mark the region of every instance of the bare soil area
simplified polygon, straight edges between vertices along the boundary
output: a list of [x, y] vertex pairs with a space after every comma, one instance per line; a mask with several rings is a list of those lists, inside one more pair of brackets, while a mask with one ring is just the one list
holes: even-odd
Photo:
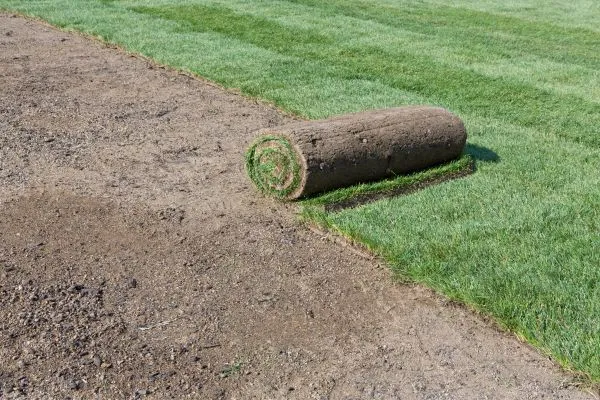
[[243, 153], [255, 130], [292, 121], [277, 110], [82, 37], [15, 16], [0, 15], [0, 399], [136, 399], [141, 398], [250, 399], [593, 399], [547, 358], [468, 310], [449, 303], [425, 288], [394, 283], [386, 268], [307, 229], [296, 221], [294, 207], [263, 198], [252, 188], [243, 169]]

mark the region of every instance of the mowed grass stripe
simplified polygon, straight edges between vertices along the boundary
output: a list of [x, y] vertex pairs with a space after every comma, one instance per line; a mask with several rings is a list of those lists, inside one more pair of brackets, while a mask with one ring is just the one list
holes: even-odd
[[[600, 72], [595, 64], [589, 67], [556, 61], [527, 52], [512, 45], [513, 41], [506, 34], [493, 32], [493, 29], [486, 30], [482, 41], [471, 39], [472, 34], [460, 35], [453, 31], [450, 23], [435, 28], [430, 34], [417, 33], [402, 28], [402, 20], [394, 19], [395, 24], [382, 24], [373, 19], [356, 17], [345, 16], [343, 12], [348, 7], [341, 7], [340, 13], [326, 1], [318, 7], [283, 1], [274, 1], [255, 3], [249, 3], [236, 0], [219, 1], [219, 5], [233, 8], [239, 13], [244, 13], [276, 21], [289, 26], [306, 28], [326, 34], [340, 42], [357, 46], [381, 43], [388, 48], [400, 48], [406, 53], [417, 54], [425, 54], [434, 61], [458, 68], [466, 68], [487, 76], [530, 85], [542, 90], [575, 96], [594, 103], [600, 103], [600, 99], [597, 82], [600, 82]], [[382, 7], [379, 1], [369, 4], [373, 7]], [[589, 91], [581, 92], [580, 87], [589, 87]], [[472, 27], [479, 26], [476, 20]]]
[[532, 22], [518, 18], [465, 8], [441, 5], [411, 4], [403, 3], [397, 7], [380, 5], [375, 2], [367, 2], [358, 0], [333, 0], [325, 2], [314, 0], [286, 0], [291, 3], [307, 5], [319, 9], [320, 14], [325, 12], [329, 15], [342, 15], [358, 19], [375, 22], [405, 31], [409, 31], [439, 38], [446, 46], [450, 46], [457, 51], [469, 50], [474, 62], [497, 58], [516, 57], [524, 54], [535, 55], [542, 59], [547, 59], [596, 69], [600, 63], [600, 32], [577, 28], [572, 29], [547, 23]]
[[[544, 90], [581, 97], [588, 101], [600, 103], [600, 71], [598, 67], [600, 60], [600, 33], [587, 29], [571, 29], [548, 23], [539, 24], [524, 19], [464, 8], [443, 6], [439, 8], [432, 5], [406, 3], [387, 5], [377, 2], [344, 1], [318, 2], [314, 0], [289, 0], [295, 5], [310, 7], [322, 18], [341, 20], [340, 16], [346, 16], [344, 32], [371, 40], [371, 34], [359, 31], [360, 27], [370, 26], [374, 34], [390, 46], [399, 46], [413, 53], [421, 51], [434, 59], [460, 68], [466, 65], [471, 69], [490, 77], [499, 77], [529, 84]], [[340, 27], [332, 25], [328, 32], [334, 34]], [[588, 87], [591, 91], [579, 92], [580, 87]], [[270, 6], [273, 15], [277, 7]], [[527, 29], [518, 29], [518, 25], [524, 25]], [[578, 63], [573, 59], [582, 59]]]
[[[451, 5], [473, 9], [484, 12], [492, 12], [496, 14], [509, 16], [527, 20], [533, 23], [548, 23], [569, 28], [580, 28], [600, 32], [600, 27], [597, 22], [600, 15], [600, 3], [596, 0], [557, 1], [539, 0], [505, 0], [501, 2], [494, 0], [453, 0]], [[426, 0], [427, 4], [447, 6], [448, 0]], [[377, 0], [378, 4], [398, 5], [398, 0]]]
[[169, 7], [137, 7], [135, 11], [180, 23], [180, 31], [215, 32], [282, 54], [325, 63], [337, 67], [335, 71], [342, 80], [348, 78], [378, 81], [397, 89], [409, 91], [434, 99], [440, 104], [450, 106], [457, 111], [473, 113], [479, 116], [508, 120], [525, 127], [535, 127], [568, 139], [599, 147], [600, 105], [575, 96], [557, 94], [531, 86], [489, 77], [473, 71], [442, 64], [426, 56], [403, 52], [399, 49], [391, 50], [383, 46], [367, 45], [357, 46], [337, 43], [333, 45], [328, 37], [315, 34], [307, 30], [289, 27], [267, 19], [239, 13], [225, 7], [193, 5]]

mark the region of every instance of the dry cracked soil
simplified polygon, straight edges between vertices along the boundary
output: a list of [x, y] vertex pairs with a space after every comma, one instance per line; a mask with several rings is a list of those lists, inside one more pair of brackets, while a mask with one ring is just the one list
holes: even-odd
[[293, 120], [276, 109], [81, 36], [13, 15], [0, 14], [0, 399], [171, 399], [593, 399], [594, 395], [578, 387], [576, 381], [547, 358], [480, 316], [421, 287], [394, 282], [386, 267], [297, 223], [294, 207], [259, 197], [244, 174], [242, 154], [256, 130]]

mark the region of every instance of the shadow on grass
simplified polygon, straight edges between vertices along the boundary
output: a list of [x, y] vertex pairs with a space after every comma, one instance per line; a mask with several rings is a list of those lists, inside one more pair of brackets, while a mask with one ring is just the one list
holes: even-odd
[[488, 148], [469, 143], [466, 146], [465, 153], [471, 156], [474, 160], [484, 162], [490, 162], [495, 163], [500, 162], [500, 158], [497, 153]]

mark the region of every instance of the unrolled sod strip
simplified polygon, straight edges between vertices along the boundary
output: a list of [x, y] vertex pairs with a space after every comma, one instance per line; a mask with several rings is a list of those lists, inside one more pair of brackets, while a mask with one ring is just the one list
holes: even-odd
[[324, 120], [299, 122], [258, 131], [257, 137], [246, 152], [246, 168], [251, 179], [260, 191], [270, 196], [289, 200], [356, 184], [379, 180], [392, 176], [420, 170], [458, 158], [462, 154], [467, 137], [464, 125], [459, 118], [445, 109], [425, 106], [413, 106], [371, 111], [345, 115]]

